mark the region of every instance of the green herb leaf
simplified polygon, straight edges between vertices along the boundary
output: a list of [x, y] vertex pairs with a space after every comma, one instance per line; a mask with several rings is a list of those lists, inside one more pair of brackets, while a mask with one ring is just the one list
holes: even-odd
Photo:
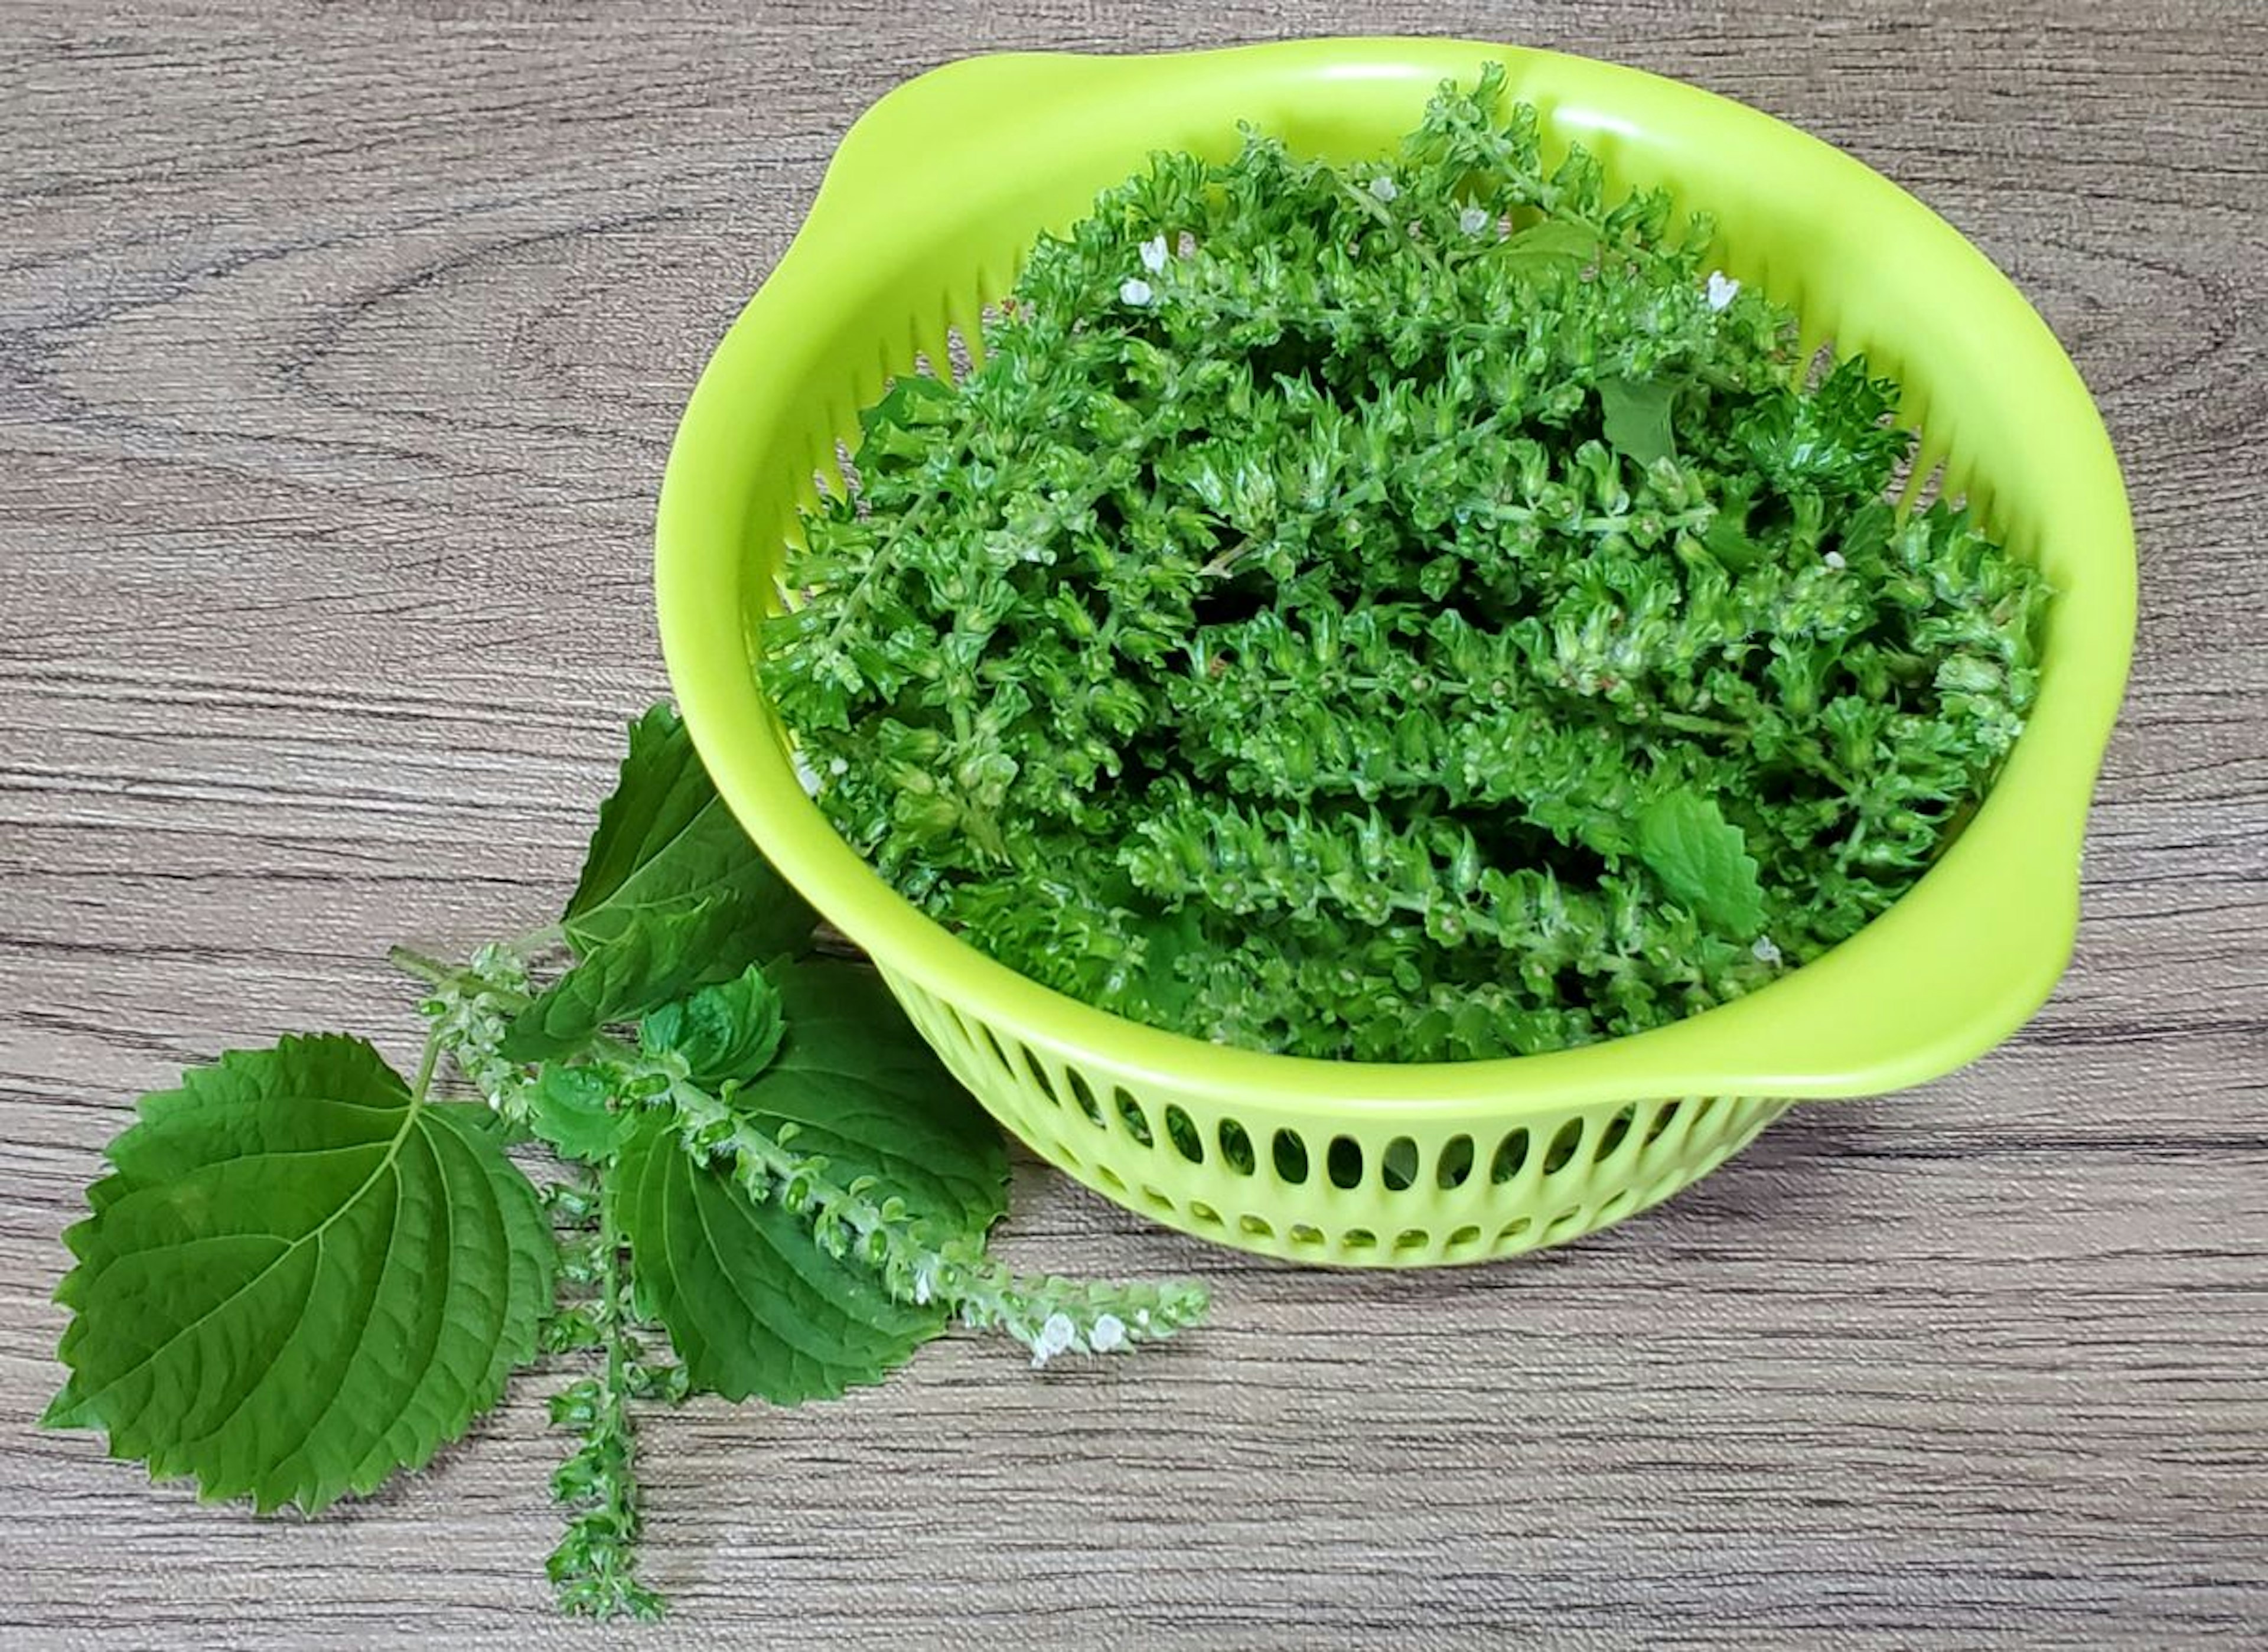
[[788, 1032], [779, 1054], [756, 1080], [736, 1092], [737, 1109], [770, 1133], [792, 1124], [797, 1151], [823, 1156], [838, 1181], [872, 1175], [903, 1198], [910, 1214], [961, 1235], [980, 1236], [1005, 1210], [1008, 1165], [998, 1128], [965, 1089], [946, 1072], [871, 967], [837, 960], [813, 959], [773, 969]]
[[1738, 572], [1756, 564], [1763, 558], [1763, 550], [1749, 535], [1740, 522], [1732, 516], [1719, 514], [1702, 534], [1702, 542], [1715, 558], [1728, 572]]
[[[807, 1222], [773, 1198], [758, 1204], [719, 1167], [695, 1162], [667, 1133], [642, 1125], [622, 1154], [618, 1224], [630, 1243], [642, 1309], [666, 1326], [695, 1383], [735, 1398], [755, 1394], [784, 1404], [877, 1379], [944, 1325], [940, 1314], [893, 1301], [867, 1266], [831, 1255]], [[735, 1110], [758, 1129], [794, 1144], [796, 1154], [823, 1162], [828, 1178], [848, 1186], [871, 1180], [938, 1238], [980, 1238], [1005, 1208], [1007, 1165], [997, 1129], [914, 1032], [873, 969], [840, 961], [815, 960], [774, 969], [788, 1033], [778, 1055], [755, 1082], [733, 1093]]]
[[1732, 572], [1740, 572], [1764, 561], [1765, 551], [1748, 532], [1747, 521], [1756, 482], [1750, 476], [1728, 483], [1720, 493], [1714, 515], [1702, 536], [1703, 543], [1721, 566]]
[[525, 1062], [574, 1051], [595, 1031], [615, 1021], [630, 1019], [696, 985], [711, 972], [704, 961], [733, 919], [725, 901], [711, 897], [677, 905], [598, 914], [571, 932], [579, 959], [514, 1018], [499, 1047], [510, 1059]]
[[1635, 382], [1617, 376], [1601, 379], [1596, 386], [1603, 413], [1603, 434], [1615, 449], [1645, 467], [1676, 456], [1672, 417], [1676, 386], [1661, 379]]
[[752, 844], [713, 787], [682, 723], [669, 707], [655, 706], [634, 726], [616, 788], [604, 804], [580, 881], [565, 910], [562, 925], [579, 962], [518, 1017], [503, 1045], [505, 1055], [522, 1061], [563, 1054], [605, 1023], [634, 1018], [707, 983], [730, 979], [755, 962], [798, 949], [807, 940], [816, 917]]
[[614, 1108], [608, 1078], [600, 1069], [547, 1062], [526, 1093], [529, 1128], [563, 1156], [596, 1164], [603, 1162], [620, 1147], [634, 1121], [631, 1114]]
[[660, 1007], [642, 1018], [639, 1033], [640, 1045], [651, 1053], [674, 1052], [684, 1060], [692, 1080], [706, 1088], [754, 1079], [777, 1053], [784, 1030], [780, 995], [761, 965], [753, 965], [736, 980], [702, 989], [688, 998]]
[[1745, 940], [1755, 935], [1763, 924], [1763, 897], [1756, 861], [1748, 853], [1743, 832], [1726, 820], [1715, 801], [1682, 790], [1652, 800], [1638, 818], [1638, 848], [1642, 859], [1672, 896], [1707, 923], [1731, 938]]
[[928, 441], [919, 433], [925, 426], [951, 423], [957, 416], [957, 402], [951, 386], [933, 377], [909, 373], [898, 377], [880, 401], [859, 414], [863, 439], [858, 452], [869, 468], [879, 455], [895, 459], [918, 456], [927, 450]]
[[1591, 263], [1602, 252], [1598, 234], [1587, 226], [1560, 218], [1545, 218], [1513, 234], [1492, 248], [1490, 256], [1512, 267], [1537, 271], [1551, 270], [1572, 273]]
[[822, 1251], [804, 1220], [773, 1200], [758, 1204], [719, 1166], [697, 1162], [683, 1150], [665, 1114], [643, 1117], [622, 1149], [609, 1190], [616, 1224], [630, 1243], [638, 1311], [663, 1324], [694, 1385], [736, 1401], [755, 1396], [783, 1405], [838, 1396], [848, 1388], [876, 1382], [945, 1327], [943, 1308], [910, 1306], [893, 1299], [871, 1269]]
[[417, 1099], [366, 1043], [342, 1036], [289, 1037], [271, 1051], [232, 1053], [142, 1103], [141, 1118], [110, 1147], [115, 1171], [91, 1198], [96, 1213], [65, 1235], [78, 1261], [56, 1294], [74, 1315], [59, 1352], [72, 1375], [46, 1420], [52, 1425], [107, 1428], [112, 1455], [146, 1461], [155, 1479], [192, 1475], [207, 1498], [251, 1497], [261, 1509], [294, 1502], [311, 1511], [423, 1463], [497, 1398], [508, 1372], [534, 1355], [539, 1320], [549, 1307], [554, 1245], [530, 1184], [495, 1144], [484, 1109]]

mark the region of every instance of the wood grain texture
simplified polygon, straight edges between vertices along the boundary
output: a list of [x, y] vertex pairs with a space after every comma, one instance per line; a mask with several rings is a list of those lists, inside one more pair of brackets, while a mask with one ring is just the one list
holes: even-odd
[[2268, 205], [2268, 16], [2255, 0], [1578, 0], [1496, 4], [245, 4], [192, 9], [11, 2], [0, 9], [0, 1640], [53, 1648], [593, 1645], [546, 1614], [543, 1383], [532, 1381], [434, 1472], [319, 1523], [255, 1522], [30, 1426], [52, 1384], [59, 1235], [134, 1095], [217, 1050], [322, 1024], [411, 1039], [383, 942], [460, 943], [549, 911], [563, 892], [624, 716], [663, 687], [645, 601], [648, 513], [674, 415], [706, 349], [786, 242], [846, 122], [894, 82], [954, 55], [1012, 45], [1132, 49], [1324, 32], [1437, 31], [1558, 45], [1688, 77], [1808, 126], [1922, 194], [2013, 272], [2097, 387], [2128, 469], [2145, 549], [2142, 651], [2095, 819], [2079, 962], [2037, 1022], [1976, 1068], [1902, 1098], [1800, 1110], [1733, 1166], [1659, 1213], [1560, 1253], [1421, 1279], [1323, 1275], [1248, 1261], [1162, 1234], [1027, 1166], [1009, 1246], [1050, 1267], [1207, 1276], [1220, 1323], [1157, 1357], [1032, 1378], [998, 1346], [949, 1340], [883, 1389], [796, 1412], [699, 1405], [648, 1428], [652, 1568], [679, 1613], [630, 1645], [1230, 1648], [2169, 1646], [2268, 1641], [2268, 325], [2258, 225]]

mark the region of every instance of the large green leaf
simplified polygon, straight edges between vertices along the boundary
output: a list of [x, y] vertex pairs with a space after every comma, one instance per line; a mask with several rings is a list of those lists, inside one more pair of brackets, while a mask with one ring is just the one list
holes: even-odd
[[945, 1327], [944, 1309], [895, 1302], [870, 1270], [822, 1252], [805, 1221], [772, 1199], [758, 1205], [720, 1168], [688, 1157], [665, 1115], [644, 1117], [622, 1148], [610, 1185], [616, 1225], [630, 1241], [639, 1311], [663, 1324], [694, 1385], [737, 1402], [755, 1395], [784, 1405], [838, 1395], [850, 1387], [876, 1382]]
[[837, 960], [814, 959], [772, 968], [787, 1028], [782, 1050], [755, 1081], [737, 1091], [737, 1106], [769, 1132], [792, 1122], [795, 1150], [828, 1158], [830, 1177], [839, 1182], [872, 1174], [902, 1198], [914, 1215], [970, 1235], [983, 1233], [1005, 1208], [1007, 1162], [998, 1128], [964, 1088], [946, 1072], [870, 966]]
[[565, 1052], [608, 1022], [634, 1019], [705, 984], [731, 979], [750, 964], [802, 948], [815, 924], [815, 916], [757, 851], [713, 788], [682, 722], [668, 706], [658, 704], [633, 725], [616, 788], [604, 803], [579, 882], [565, 910], [562, 925], [579, 962], [517, 1019], [503, 1047], [513, 1059], [534, 1060]]
[[[737, 1399], [754, 1393], [785, 1404], [878, 1379], [944, 1325], [940, 1313], [894, 1302], [867, 1269], [822, 1252], [805, 1221], [774, 1202], [754, 1204], [723, 1170], [690, 1161], [666, 1125], [642, 1126], [622, 1152], [617, 1221], [630, 1244], [643, 1309], [666, 1326], [696, 1383]], [[740, 1112], [769, 1133], [793, 1123], [792, 1152], [825, 1159], [827, 1178], [841, 1186], [872, 1175], [903, 1202], [908, 1216], [945, 1232], [980, 1237], [1005, 1208], [1007, 1167], [998, 1130], [917, 1036], [872, 969], [836, 960], [772, 967], [787, 1029], [778, 1054], [734, 1099]]]
[[534, 1355], [539, 1321], [549, 1306], [554, 1243], [528, 1181], [501, 1153], [482, 1108], [419, 1101], [366, 1043], [328, 1036], [287, 1039], [272, 1051], [233, 1052], [142, 1103], [141, 1118], [111, 1146], [114, 1172], [90, 1193], [95, 1213], [65, 1235], [78, 1261], [55, 1294], [75, 1313], [59, 1349], [71, 1376], [45, 1420], [53, 1426], [106, 1428], [113, 1456], [145, 1460], [156, 1479], [193, 1475], [208, 1498], [249, 1496], [263, 1509], [292, 1501], [312, 1510], [423, 1464], [497, 1398], [509, 1371]]

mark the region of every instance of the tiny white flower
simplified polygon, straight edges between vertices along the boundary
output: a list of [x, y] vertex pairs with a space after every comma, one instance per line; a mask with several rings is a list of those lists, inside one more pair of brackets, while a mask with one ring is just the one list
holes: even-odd
[[1736, 279], [1727, 277], [1721, 270], [1712, 270], [1707, 278], [1706, 288], [1707, 301], [1712, 310], [1720, 312], [1727, 307], [1737, 295], [1741, 288], [1741, 283]]
[[935, 1264], [924, 1263], [917, 1272], [913, 1284], [914, 1300], [917, 1305], [926, 1305], [932, 1301], [935, 1287]]
[[1487, 210], [1478, 206], [1468, 206], [1461, 211], [1458, 221], [1460, 231], [1468, 235], [1479, 235], [1485, 232], [1493, 221]]
[[1839, 550], [1830, 549], [1824, 553], [1822, 560], [1829, 568], [1840, 571], [1847, 566], [1846, 558]]
[[838, 777], [848, 772], [850, 766], [848, 760], [843, 756], [837, 756], [830, 760], [828, 766], [828, 774]]
[[1751, 949], [1753, 955], [1759, 962], [1768, 964], [1777, 963], [1781, 961], [1782, 954], [1775, 943], [1767, 936], [1760, 936], [1754, 943]]
[[1088, 1334], [1089, 1349], [1097, 1353], [1109, 1353], [1124, 1346], [1126, 1340], [1123, 1323], [1115, 1315], [1105, 1313], [1098, 1316]]
[[802, 750], [799, 749], [793, 753], [792, 761], [796, 774], [807, 795], [816, 797], [821, 789], [822, 782], [820, 774]]
[[1139, 307], [1150, 305], [1154, 298], [1153, 291], [1148, 283], [1138, 277], [1130, 277], [1123, 283], [1119, 290], [1119, 295], [1123, 302], [1131, 306]]
[[1032, 1344], [1032, 1363], [1035, 1368], [1044, 1366], [1049, 1360], [1070, 1349], [1075, 1335], [1075, 1327], [1067, 1315], [1059, 1312], [1050, 1316], [1043, 1324]]
[[1142, 242], [1139, 250], [1142, 263], [1152, 274], [1164, 271], [1169, 255], [1167, 238], [1162, 234]]
[[1398, 197], [1399, 190], [1391, 177], [1381, 174], [1372, 179], [1369, 188], [1371, 194], [1381, 203], [1391, 203]]

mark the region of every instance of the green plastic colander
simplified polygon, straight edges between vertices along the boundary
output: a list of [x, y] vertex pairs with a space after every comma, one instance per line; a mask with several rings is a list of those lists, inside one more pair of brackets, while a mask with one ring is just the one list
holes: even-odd
[[[2043, 1000], [2070, 956], [2085, 814], [2131, 656], [2135, 598], [2132, 527], [2111, 447], [2088, 392], [2046, 326], [1989, 261], [1929, 210], [1868, 168], [1788, 126], [1713, 94], [1627, 69], [1552, 53], [1443, 41], [1352, 39], [1151, 57], [990, 56], [929, 72], [884, 98], [845, 136], [802, 232], [715, 351], [685, 412], [663, 482], [657, 531], [658, 615], [670, 675], [693, 735], [721, 792], [756, 842], [821, 912], [868, 952], [950, 1070], [1037, 1154], [1113, 1199], [1196, 1235], [1298, 1260], [1398, 1266], [1489, 1258], [1579, 1236], [1649, 1206], [1725, 1162], [1796, 1100], [1876, 1093], [1944, 1074], [2011, 1034]], [[1453, 1065], [1332, 1063], [1235, 1051], [1135, 1024], [1041, 987], [968, 948], [889, 889], [806, 798], [764, 690], [757, 629], [801, 505], [843, 484], [836, 454], [890, 374], [948, 360], [953, 333], [976, 351], [982, 307], [1006, 291], [1037, 233], [1064, 228], [1158, 148], [1226, 157], [1248, 122], [1303, 150], [1346, 160], [1390, 151], [1445, 77], [1469, 81], [1489, 60], [1507, 64], [1511, 95], [1539, 107], [1549, 145], [1580, 142], [1620, 186], [1662, 186], [1719, 225], [1716, 262], [1797, 310], [1806, 345], [1861, 350], [1906, 385], [1905, 419], [1923, 431], [1916, 482], [1936, 473], [2055, 586], [2036, 709], [1991, 797], [1913, 891], [1848, 942], [1747, 998], [1666, 1028], [1557, 1053]]]

